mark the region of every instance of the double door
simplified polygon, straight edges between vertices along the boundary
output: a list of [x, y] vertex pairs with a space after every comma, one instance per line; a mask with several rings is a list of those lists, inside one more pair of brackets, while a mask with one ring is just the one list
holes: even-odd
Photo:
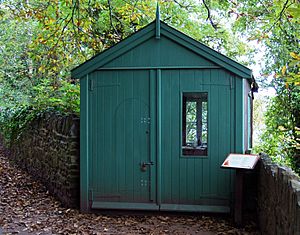
[[[230, 84], [230, 76], [223, 71], [195, 70], [116, 70], [96, 72], [89, 78], [89, 157], [89, 199], [92, 208], [166, 210], [202, 211], [213, 212], [228, 212], [231, 198], [234, 179], [233, 172], [221, 169], [220, 166], [227, 154], [234, 150], [234, 108], [235, 91]], [[207, 96], [208, 123], [207, 146], [207, 154], [203, 156], [187, 156], [182, 153], [182, 95], [186, 92], [205, 92]], [[220, 81], [224, 83], [219, 85]]]

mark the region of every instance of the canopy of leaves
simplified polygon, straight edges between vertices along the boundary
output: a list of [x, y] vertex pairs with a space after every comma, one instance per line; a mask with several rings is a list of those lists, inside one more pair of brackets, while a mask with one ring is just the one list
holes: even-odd
[[[11, 129], [23, 126], [41, 112], [51, 109], [63, 112], [74, 112], [79, 113], [79, 89], [77, 82], [70, 78], [70, 70], [101, 51], [106, 49], [140, 29], [155, 19], [157, 1], [151, 0], [64, 0], [60, 1], [56, 0], [43, 1], [37, 0], [2, 0], [0, 4], [0, 61], [2, 65], [0, 69], [0, 78], [1, 82], [0, 93], [0, 108], [6, 112], [1, 112], [0, 118], [4, 132], [9, 134]], [[240, 41], [224, 19], [228, 4], [217, 1], [171, 0], [160, 0], [159, 3], [161, 11], [161, 19], [174, 27], [203, 42], [217, 50], [235, 59], [241, 59], [245, 54], [253, 52], [244, 42]], [[249, 64], [249, 58], [244, 62]], [[15, 118], [19, 113], [23, 114]]]
[[[2, 129], [9, 133], [10, 128], [23, 126], [41, 112], [51, 109], [63, 112], [74, 112], [79, 113], [79, 89], [77, 82], [70, 78], [70, 70], [96, 54], [106, 49], [140, 29], [155, 19], [156, 0], [50, 0], [46, 1], [36, 0], [1, 0], [0, 5], [0, 76], [0, 108], [7, 111], [1, 112], [0, 119]], [[278, 151], [282, 151], [286, 158], [298, 155], [299, 137], [299, 82], [300, 53], [299, 49], [300, 27], [300, 5], [298, 0], [233, 0], [229, 1], [209, 0], [160, 0], [161, 18], [165, 22], [222, 53], [247, 65], [254, 64], [253, 55], [256, 51], [247, 45], [247, 40], [255, 42], [266, 51], [264, 59], [265, 65], [260, 78], [261, 84], [274, 87], [277, 93], [265, 119], [267, 131], [264, 135], [264, 145], [263, 150], [275, 155], [280, 155]], [[282, 138], [286, 139], [286, 145], [278, 145]], [[19, 113], [23, 113], [22, 118], [15, 118]]]
[[[249, 40], [254, 40], [266, 48], [265, 65], [263, 72], [261, 73], [265, 75], [260, 78], [263, 83], [268, 86], [272, 86], [276, 91], [276, 96], [269, 105], [265, 118], [266, 130], [262, 136], [262, 143], [258, 149], [268, 153], [275, 159], [287, 163], [299, 172], [300, 166], [300, 81], [300, 5], [298, 0], [259, 0], [245, 1], [240, 1], [232, 2], [232, 8], [231, 13], [236, 17], [235, 28], [248, 35]], [[272, 75], [271, 81], [265, 77]]]
[[[28, 54], [35, 63], [38, 70], [36, 76], [40, 78], [44, 77], [51, 78], [57, 83], [59, 78], [68, 76], [71, 68], [83, 62], [96, 54], [118, 42], [143, 27], [155, 18], [156, 1], [152, 0], [136, 1], [118, 0], [65, 0], [61, 1], [55, 0], [44, 1], [36, 0], [29, 0], [25, 2], [22, 0], [6, 0], [3, 4], [4, 8], [11, 14], [13, 19], [19, 22], [33, 22], [36, 26], [36, 34], [32, 36], [32, 41], [29, 46]], [[169, 1], [164, 0], [159, 1], [161, 10], [161, 18], [169, 24], [185, 32], [196, 39], [202, 41], [215, 49], [224, 53], [233, 58], [243, 55], [251, 49], [234, 36], [230, 29], [226, 28], [226, 23], [223, 19], [225, 12], [220, 12], [213, 17], [210, 8], [220, 9], [224, 6], [216, 1], [198, 2], [193, 0]], [[235, 43], [231, 43], [234, 38]]]

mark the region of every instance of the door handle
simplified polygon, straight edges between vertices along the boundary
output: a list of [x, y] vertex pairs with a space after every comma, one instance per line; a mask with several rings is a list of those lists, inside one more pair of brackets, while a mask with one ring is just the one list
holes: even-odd
[[153, 165], [155, 164], [151, 161], [149, 162], [142, 162], [141, 165], [146, 165], [144, 166]]
[[141, 169], [142, 171], [146, 171], [147, 170], [147, 166], [151, 166], [155, 164], [151, 161], [149, 162], [142, 162], [140, 163]]

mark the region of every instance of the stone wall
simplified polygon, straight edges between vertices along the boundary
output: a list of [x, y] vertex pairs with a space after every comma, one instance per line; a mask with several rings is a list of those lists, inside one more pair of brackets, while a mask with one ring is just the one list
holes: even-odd
[[262, 160], [259, 165], [258, 186], [258, 196], [257, 200], [258, 206], [258, 217], [260, 228], [262, 234], [292, 234], [300, 234], [300, 182], [299, 177], [288, 168], [279, 166], [271, 162], [271, 159], [267, 155], [262, 155]]
[[[79, 179], [79, 170], [80, 166], [79, 159], [80, 154], [79, 147], [79, 118], [73, 115], [63, 116], [51, 113], [48, 113], [35, 120], [31, 124], [18, 141], [11, 144], [11, 157], [13, 161], [43, 183], [53, 195], [55, 195], [66, 207], [79, 207], [80, 190]], [[257, 207], [258, 221], [262, 234], [300, 234], [300, 179], [289, 168], [281, 167], [272, 162], [268, 156], [262, 155], [259, 163], [255, 171], [245, 175], [245, 193], [244, 197], [245, 201], [244, 206], [250, 208]]]
[[74, 115], [63, 116], [53, 113], [47, 113], [32, 122], [28, 128], [23, 133], [19, 140], [11, 144], [11, 158], [16, 164], [27, 171], [46, 186], [50, 192], [60, 200], [62, 204], [68, 207], [79, 207], [79, 170], [80, 166], [79, 161], [79, 118]]

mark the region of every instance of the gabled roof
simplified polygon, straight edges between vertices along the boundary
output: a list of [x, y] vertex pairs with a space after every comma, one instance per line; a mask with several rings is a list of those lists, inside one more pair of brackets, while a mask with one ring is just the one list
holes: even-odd
[[155, 20], [144, 28], [118, 43], [112, 47], [98, 54], [72, 70], [71, 74], [73, 78], [81, 78], [106, 64], [151, 38], [154, 37], [159, 38], [156, 34], [162, 35], [174, 41], [180, 45], [207, 59], [233, 73], [239, 76], [247, 79], [251, 82], [255, 82], [252, 73], [250, 69], [237, 62], [218, 52], [199, 42], [161, 21]]

